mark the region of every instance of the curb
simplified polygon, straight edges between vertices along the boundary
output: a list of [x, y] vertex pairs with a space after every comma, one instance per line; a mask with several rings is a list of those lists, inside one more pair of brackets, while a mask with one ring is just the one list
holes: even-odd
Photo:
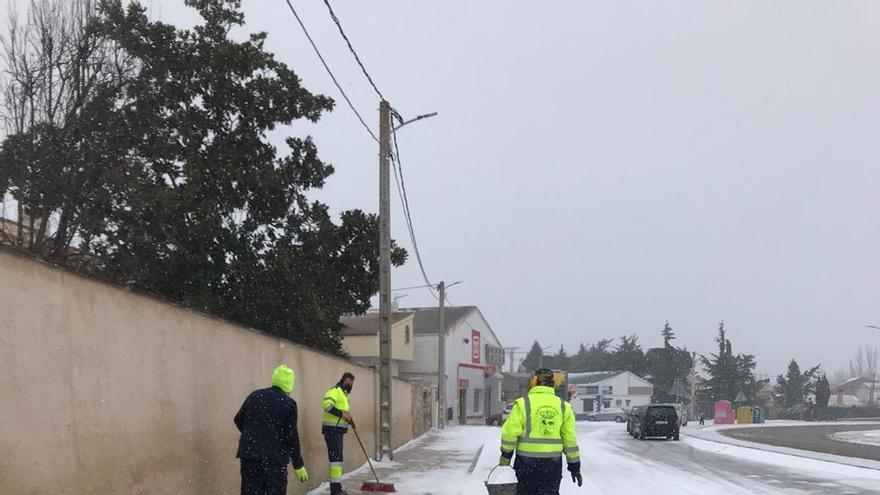
[[[696, 435], [694, 431], [688, 432], [688, 436], [697, 439], [724, 445], [729, 445], [761, 451], [803, 458], [818, 461], [874, 470], [880, 470], [880, 461], [850, 457], [827, 453], [823, 453], [746, 441], [722, 435], [719, 430], [737, 429], [746, 425], [725, 425], [716, 427], [709, 427], [699, 430]], [[769, 427], [815, 426], [816, 422], [803, 425], [765, 425]]]

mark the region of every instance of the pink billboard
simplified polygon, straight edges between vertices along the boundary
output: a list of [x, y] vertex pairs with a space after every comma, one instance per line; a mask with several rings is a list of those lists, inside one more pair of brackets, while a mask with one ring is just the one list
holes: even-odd
[[720, 400], [715, 403], [714, 410], [714, 424], [733, 424], [736, 418], [732, 408], [731, 402], [726, 400]]

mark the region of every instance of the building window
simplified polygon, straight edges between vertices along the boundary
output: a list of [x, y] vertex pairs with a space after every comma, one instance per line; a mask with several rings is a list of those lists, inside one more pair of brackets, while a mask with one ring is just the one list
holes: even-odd
[[631, 402], [631, 400], [627, 399], [625, 402], [627, 407], [629, 407]]
[[618, 407], [622, 405], [622, 400], [620, 399], [616, 399], [616, 406], [618, 406]]
[[602, 395], [613, 395], [613, 388], [611, 385], [607, 385], [602, 387]]
[[476, 412], [480, 412], [481, 408], [482, 398], [482, 389], [474, 389], [474, 404], [473, 411]]
[[585, 387], [584, 388], [584, 394], [587, 395], [597, 395], [599, 390], [598, 386], [587, 386]]
[[603, 407], [606, 408], [606, 409], [611, 407], [611, 400], [609, 399], [603, 401]]
[[407, 326], [405, 328], [405, 343], [408, 344], [410, 343], [410, 328], [411, 327]]

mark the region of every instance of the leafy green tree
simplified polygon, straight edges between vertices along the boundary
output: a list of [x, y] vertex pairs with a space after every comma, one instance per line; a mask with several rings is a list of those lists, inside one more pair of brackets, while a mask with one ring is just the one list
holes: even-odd
[[684, 348], [680, 348], [670, 345], [675, 336], [669, 323], [667, 320], [661, 333], [664, 340], [664, 347], [649, 349], [645, 356], [646, 364], [648, 373], [651, 377], [654, 388], [653, 401], [671, 401], [682, 394], [676, 394], [673, 390], [677, 383], [683, 384], [688, 382], [688, 376], [694, 364], [691, 354]]
[[584, 343], [580, 343], [578, 350], [571, 358], [571, 371], [576, 372], [582, 372], [586, 370], [587, 362], [587, 348]]
[[584, 371], [606, 371], [611, 370], [612, 366], [611, 357], [611, 349], [612, 339], [602, 339], [591, 345], [587, 350]]
[[536, 340], [522, 362], [520, 367], [524, 370], [530, 372], [534, 371], [538, 368], [542, 358], [543, 350], [538, 341]]
[[638, 341], [638, 336], [634, 334], [627, 336], [620, 336], [618, 345], [611, 354], [612, 369], [629, 371], [640, 376], [644, 376], [647, 370], [647, 364], [645, 355]]
[[750, 401], [757, 391], [757, 384], [753, 374], [756, 364], [753, 355], [745, 354], [733, 354], [731, 342], [727, 339], [723, 321], [719, 324], [718, 335], [715, 340], [718, 344], [718, 352], [707, 356], [701, 356], [702, 363], [709, 377], [707, 384], [707, 398], [712, 402], [723, 400], [733, 401], [741, 390]]
[[556, 354], [551, 356], [544, 356], [543, 361], [543, 367], [547, 368], [567, 371], [571, 369], [571, 359], [568, 355], [563, 345], [560, 345], [560, 347]]
[[828, 405], [831, 395], [830, 383], [826, 375], [823, 373], [816, 381], [815, 387], [816, 405], [820, 418], [824, 417], [826, 414]]
[[[111, 62], [126, 60], [126, 70], [94, 88], [70, 119], [38, 121], [7, 137], [0, 148], [0, 193], [12, 192], [30, 218], [52, 219], [53, 230], [26, 247], [44, 255], [88, 257], [86, 268], [165, 297], [328, 352], [340, 352], [339, 316], [368, 310], [370, 297], [378, 291], [378, 217], [358, 210], [342, 212], [336, 222], [327, 206], [309, 197], [332, 176], [333, 166], [322, 161], [311, 137], [288, 136], [281, 147], [268, 140], [269, 133], [303, 120], [315, 122], [334, 105], [330, 98], [308, 92], [294, 72], [264, 49], [266, 33], [255, 33], [240, 41], [229, 38], [230, 31], [245, 24], [238, 0], [187, 0], [203, 21], [186, 30], [148, 19], [141, 3], [103, 0], [87, 27], [93, 41], [112, 48]], [[391, 260], [397, 266], [405, 261], [406, 252], [394, 245]], [[34, 228], [48, 228], [50, 221], [31, 222]]]
[[812, 381], [821, 366], [816, 366], [802, 373], [799, 366], [793, 358], [789, 365], [785, 376], [781, 375], [777, 376], [777, 383], [784, 396], [784, 407], [787, 409], [797, 405], [804, 404], [806, 395], [812, 391], [813, 385]]
[[668, 321], [666, 321], [665, 324], [663, 331], [662, 329], [662, 334], [664, 343], [664, 347], [671, 348], [670, 342], [675, 339], [675, 335], [673, 330]]

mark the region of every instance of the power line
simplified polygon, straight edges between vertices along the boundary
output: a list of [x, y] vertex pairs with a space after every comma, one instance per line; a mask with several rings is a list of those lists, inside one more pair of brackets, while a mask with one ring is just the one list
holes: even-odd
[[417, 242], [417, 240], [414, 229], [403, 172], [396, 132], [392, 131], [395, 154], [393, 155], [394, 161], [397, 165], [395, 172], [395, 179], [397, 180], [399, 174], [399, 192], [403, 205], [404, 212], [410, 237], [420, 270], [426, 285], [428, 285], [432, 296], [439, 301], [438, 297], [435, 293], [433, 288], [434, 284], [428, 278]]
[[[415, 235], [405, 183], [396, 132], [392, 125], [393, 131], [394, 153], [391, 153], [391, 158], [397, 165], [393, 170], [404, 212], [407, 228], [421, 273], [427, 287], [435, 299], [439, 299], [434, 290], [434, 284], [428, 278]], [[378, 143], [379, 140], [357, 110], [339, 83], [308, 31], [303, 22], [290, 1], [286, 0], [287, 5], [297, 20], [303, 31], [333, 82], [361, 123], [373, 139]], [[341, 25], [340, 20], [333, 10], [328, 0], [323, 0], [332, 19], [366, 78], [379, 97], [384, 101], [386, 100], [369, 74]], [[392, 114], [402, 125], [406, 124], [398, 111], [392, 108]], [[434, 114], [417, 117], [410, 122], [434, 115]]]
[[297, 20], [307, 38], [324, 67], [330, 76], [333, 82], [351, 109], [355, 114], [360, 122], [370, 135], [374, 141], [379, 142], [375, 134], [359, 113], [347, 95], [331, 70], [298, 14], [289, 0], [286, 0], [287, 5]]
[[420, 285], [418, 286], [404, 287], [393, 289], [392, 288], [392, 292], [402, 291], [415, 289], [428, 288], [433, 288], [433, 286], [431, 285]]
[[[328, 0], [324, 0], [324, 4], [325, 4], [333, 21], [336, 25], [340, 34], [345, 41], [348, 47], [369, 83], [381, 100], [386, 100], [386, 99], [377, 86], [368, 72], [365, 67], [344, 30], [338, 17], [333, 10], [333, 9]], [[393, 108], [391, 108], [392, 114], [402, 123], [402, 118], [398, 112]]]

